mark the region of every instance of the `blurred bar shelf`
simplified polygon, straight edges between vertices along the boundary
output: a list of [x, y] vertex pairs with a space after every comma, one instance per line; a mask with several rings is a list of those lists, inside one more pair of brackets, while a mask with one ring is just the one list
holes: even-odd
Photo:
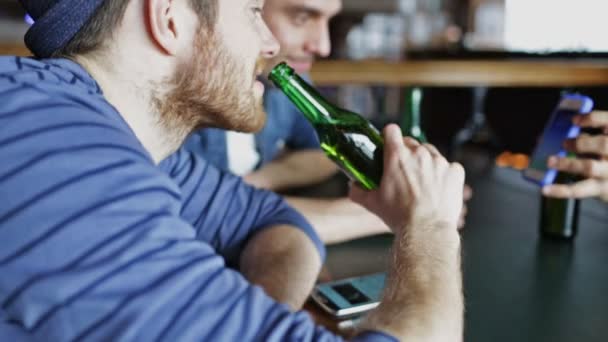
[[31, 56], [32, 54], [29, 49], [26, 48], [23, 44], [5, 43], [0, 43], [0, 55], [8, 55], [27, 56]]
[[[565, 58], [559, 59], [526, 59], [522, 58], [506, 59], [459, 59], [453, 60], [439, 58], [435, 59], [418, 59], [401, 62], [332, 60], [316, 62], [311, 71], [311, 76], [317, 86], [336, 86], [348, 84], [385, 85], [391, 86], [450, 87], [561, 87], [608, 86], [608, 58], [596, 59]], [[22, 44], [8, 43], [0, 43], [0, 55], [8, 55], [31, 56], [31, 52]]]
[[383, 61], [317, 61], [311, 71], [311, 76], [317, 86], [335, 86], [347, 84], [357, 84], [403, 86], [440, 87], [573, 87], [582, 86], [608, 86], [608, 59], [603, 60], [563, 59], [558, 60], [522, 59], [478, 60], [452, 60], [438, 59], [436, 60], [414, 60], [394, 63]]

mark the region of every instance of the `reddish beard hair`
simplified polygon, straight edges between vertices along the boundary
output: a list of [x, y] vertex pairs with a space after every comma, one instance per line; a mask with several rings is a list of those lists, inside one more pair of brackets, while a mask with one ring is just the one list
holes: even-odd
[[[255, 132], [260, 130], [265, 123], [266, 117], [262, 104], [261, 98], [256, 98], [252, 87], [255, 75], [245, 72], [246, 67], [232, 56], [223, 43], [215, 33], [201, 27], [194, 41], [193, 54], [188, 60], [178, 66], [173, 76], [166, 84], [170, 90], [164, 97], [154, 96], [154, 104], [159, 114], [159, 123], [168, 133], [172, 142], [181, 144], [189, 134], [199, 129], [212, 127], [243, 132]], [[256, 63], [256, 70], [264, 64]]]

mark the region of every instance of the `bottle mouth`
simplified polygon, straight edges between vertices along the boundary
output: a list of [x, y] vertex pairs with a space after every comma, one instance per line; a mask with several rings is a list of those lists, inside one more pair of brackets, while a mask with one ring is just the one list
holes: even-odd
[[288, 82], [295, 73], [293, 69], [285, 62], [281, 62], [275, 66], [270, 72], [268, 77], [276, 86], [280, 86]]

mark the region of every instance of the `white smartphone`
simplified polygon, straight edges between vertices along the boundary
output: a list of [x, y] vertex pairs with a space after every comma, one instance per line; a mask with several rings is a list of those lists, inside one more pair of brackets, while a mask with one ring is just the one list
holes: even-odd
[[368, 275], [324, 283], [316, 285], [310, 297], [322, 308], [336, 318], [347, 318], [362, 314], [376, 307], [379, 303], [380, 297], [385, 285], [386, 273], [378, 273]]

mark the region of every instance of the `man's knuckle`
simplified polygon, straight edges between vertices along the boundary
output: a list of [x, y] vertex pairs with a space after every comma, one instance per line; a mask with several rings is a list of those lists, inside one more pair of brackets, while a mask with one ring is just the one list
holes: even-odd
[[606, 160], [599, 162], [598, 163], [597, 161], [599, 170], [600, 169], [598, 172], [598, 178], [607, 179], [608, 179], [608, 161], [604, 161]]
[[599, 145], [601, 149], [599, 152], [604, 155], [608, 155], [608, 136], [603, 136], [598, 138], [599, 142]]
[[583, 168], [582, 166], [583, 173], [591, 177], [593, 177], [596, 170], [596, 168], [593, 162], [593, 161], [588, 160], [583, 163]]
[[600, 195], [601, 199], [608, 202], [608, 181], [603, 181], [600, 185]]
[[577, 151], [583, 151], [585, 148], [587, 144], [587, 138], [584, 136], [580, 136], [575, 142], [575, 147]]
[[458, 174], [464, 176], [465, 174], [465, 170], [463, 166], [459, 163], [452, 163], [452, 166]]
[[577, 167], [577, 161], [569, 158], [560, 158], [558, 162], [558, 168], [564, 170], [570, 171], [574, 171]]
[[569, 197], [581, 197], [586, 195], [586, 193], [585, 189], [580, 188], [576, 188], [571, 190], [571, 193]]

